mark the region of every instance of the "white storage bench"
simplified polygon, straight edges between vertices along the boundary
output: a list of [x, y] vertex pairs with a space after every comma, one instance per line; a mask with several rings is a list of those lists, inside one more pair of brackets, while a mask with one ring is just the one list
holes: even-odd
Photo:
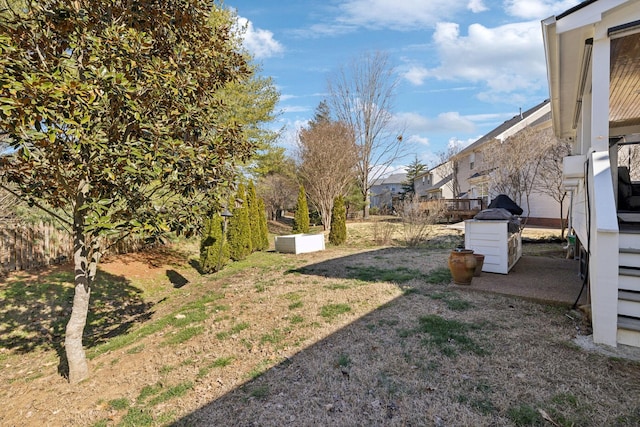
[[324, 234], [296, 234], [292, 235], [275, 236], [275, 250], [278, 252], [293, 253], [295, 254], [312, 252], [324, 250], [325, 248]]
[[508, 228], [509, 220], [477, 220], [473, 219], [465, 221], [465, 248], [474, 250], [474, 253], [485, 255], [482, 271], [496, 273], [507, 274], [511, 268], [515, 265], [522, 255], [522, 245], [521, 232], [509, 233]]

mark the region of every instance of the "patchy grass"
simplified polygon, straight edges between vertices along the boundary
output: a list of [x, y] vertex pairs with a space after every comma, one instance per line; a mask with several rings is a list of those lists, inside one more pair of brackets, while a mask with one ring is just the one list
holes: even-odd
[[150, 399], [149, 404], [152, 406], [154, 406], [167, 401], [173, 399], [183, 396], [189, 391], [193, 388], [193, 383], [189, 382], [184, 382], [173, 386], [172, 386], [161, 392], [156, 396]]
[[117, 398], [119, 399], [114, 399], [109, 401], [108, 403], [109, 407], [115, 410], [124, 410], [129, 408], [130, 404], [129, 400], [126, 398]]
[[452, 292], [435, 292], [429, 295], [429, 297], [435, 300], [440, 300], [445, 303], [445, 304], [449, 310], [458, 311], [463, 311], [471, 308], [472, 304], [468, 301], [461, 299], [456, 293]]
[[304, 304], [303, 303], [302, 301], [298, 301], [291, 303], [288, 307], [289, 310], [294, 310], [300, 308], [302, 308]]
[[320, 311], [320, 315], [324, 318], [330, 321], [334, 319], [342, 314], [350, 312], [352, 310], [349, 304], [340, 303], [342, 304], [329, 304], [321, 307]]
[[448, 320], [436, 315], [428, 315], [420, 318], [417, 331], [428, 334], [428, 337], [424, 339], [425, 344], [436, 347], [445, 355], [451, 357], [456, 356], [459, 351], [470, 352], [480, 355], [488, 354], [470, 335], [471, 331], [479, 328], [475, 325], [455, 320]]
[[[201, 275], [195, 269], [199, 242], [195, 241], [168, 261], [161, 255], [130, 254], [104, 265], [100, 289], [91, 294], [97, 310], [91, 321], [92, 335], [85, 344], [91, 359], [91, 378], [74, 386], [74, 394], [58, 371], [61, 340], [70, 299], [70, 272], [50, 271], [9, 278], [0, 283], [0, 326], [5, 346], [0, 348], [0, 390], [4, 398], [3, 425], [23, 425], [25, 404], [40, 409], [31, 413], [30, 424], [115, 426], [200, 425], [265, 425], [581, 425], [610, 425], [631, 426], [640, 424], [640, 409], [636, 397], [640, 388], [640, 364], [587, 353], [571, 342], [581, 321], [565, 316], [566, 309], [452, 287], [446, 261], [451, 248], [445, 245], [461, 236], [435, 236], [419, 249], [399, 248], [397, 235], [383, 248], [375, 246], [369, 223], [359, 222], [348, 225], [360, 241], [302, 256], [269, 252], [254, 255], [215, 274]], [[168, 265], [188, 282], [176, 289], [167, 275]]]
[[429, 272], [426, 278], [427, 283], [434, 284], [446, 284], [451, 282], [452, 278], [449, 268], [442, 267], [444, 268], [438, 268], [433, 270]]
[[423, 273], [418, 270], [412, 269], [405, 267], [400, 267], [392, 269], [384, 269], [370, 266], [364, 267], [347, 266], [348, 274], [349, 277], [368, 282], [373, 282], [382, 281], [400, 284], [416, 279], [420, 279], [424, 277]]
[[195, 326], [182, 329], [178, 331], [166, 339], [165, 338], [164, 344], [169, 345], [177, 345], [183, 343], [204, 332], [204, 326]]

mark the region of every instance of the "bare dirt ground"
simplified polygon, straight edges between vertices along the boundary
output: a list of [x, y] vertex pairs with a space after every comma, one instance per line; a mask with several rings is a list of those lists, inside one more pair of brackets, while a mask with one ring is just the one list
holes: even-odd
[[[224, 425], [235, 426], [331, 425], [494, 426], [529, 425], [640, 426], [640, 364], [585, 351], [572, 341], [583, 327], [579, 312], [491, 294], [461, 292], [449, 284], [445, 260], [461, 233], [442, 229], [425, 248], [398, 247], [399, 231], [395, 229], [387, 246], [374, 243], [383, 232], [381, 225], [375, 232], [369, 223], [350, 223], [348, 245], [310, 254], [258, 253], [213, 275], [203, 276], [196, 271], [197, 243], [107, 259], [101, 266], [85, 340], [91, 368], [90, 378], [72, 387], [61, 374], [62, 334], [69, 308], [72, 275], [68, 266], [30, 274], [14, 274], [0, 282], [0, 397], [0, 426]], [[543, 251], [558, 254], [557, 242]]]

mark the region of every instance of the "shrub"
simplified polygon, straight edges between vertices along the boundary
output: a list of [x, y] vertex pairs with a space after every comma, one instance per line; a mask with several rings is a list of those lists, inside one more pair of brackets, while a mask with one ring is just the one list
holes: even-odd
[[299, 191], [294, 218], [293, 233], [308, 233], [310, 224], [309, 219], [309, 213], [305, 189], [301, 184]]
[[342, 196], [338, 196], [334, 201], [332, 212], [332, 216], [329, 237], [329, 242], [336, 245], [343, 244], [346, 240], [347, 236], [346, 221], [346, 211], [343, 198]]
[[217, 212], [209, 218], [204, 220], [204, 230], [200, 246], [200, 267], [203, 272], [208, 273], [217, 271], [229, 262], [229, 249], [226, 241], [223, 237], [223, 219]]
[[248, 207], [246, 202], [244, 186], [240, 183], [236, 196], [236, 200], [241, 204], [233, 209], [233, 216], [229, 219], [228, 237], [230, 258], [236, 261], [245, 259], [252, 251], [251, 228], [250, 228]]
[[251, 242], [253, 251], [262, 250], [262, 243], [260, 225], [260, 214], [258, 202], [255, 189], [253, 182], [249, 182], [247, 190], [247, 206], [249, 218], [249, 224], [251, 232]]
[[427, 239], [432, 232], [432, 226], [437, 223], [442, 216], [446, 209], [444, 202], [432, 204], [431, 208], [428, 211], [421, 206], [420, 198], [416, 195], [404, 199], [399, 207], [402, 225], [402, 230], [405, 242], [409, 247], [413, 247], [417, 246]]

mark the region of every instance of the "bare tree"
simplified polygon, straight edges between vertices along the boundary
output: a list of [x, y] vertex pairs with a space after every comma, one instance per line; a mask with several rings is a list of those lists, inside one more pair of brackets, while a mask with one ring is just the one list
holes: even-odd
[[298, 185], [293, 179], [286, 175], [281, 173], [273, 173], [260, 178], [256, 186], [256, 192], [264, 201], [266, 209], [268, 213], [269, 219], [274, 220], [278, 219], [280, 212], [285, 209], [291, 207], [295, 204]]
[[299, 164], [298, 173], [312, 204], [317, 208], [321, 215], [324, 228], [328, 228], [331, 222], [332, 210], [334, 199], [345, 194], [348, 187], [352, 181], [357, 160], [357, 154], [353, 131], [344, 123], [332, 121], [328, 119], [323, 119], [319, 121], [312, 121], [308, 127], [301, 130], [299, 134], [297, 150]]
[[518, 204], [522, 206], [524, 200], [527, 206], [527, 217], [530, 213], [529, 202], [530, 196], [536, 187], [540, 168], [544, 158], [546, 147], [549, 147], [552, 136], [548, 129], [542, 129], [531, 127], [527, 127], [503, 141], [493, 140], [483, 151], [483, 157], [491, 173], [491, 185], [492, 193], [507, 195]]
[[640, 180], [640, 146], [636, 143], [618, 145], [618, 166], [626, 166], [629, 170], [631, 179], [634, 181]]
[[414, 247], [418, 245], [428, 238], [433, 231], [433, 227], [437, 222], [443, 218], [446, 212], [446, 206], [444, 201], [436, 201], [430, 205], [430, 209], [426, 210], [421, 203], [419, 195], [413, 194], [403, 200], [400, 204], [400, 213], [402, 224], [402, 233], [406, 244], [410, 247]]
[[540, 147], [541, 151], [546, 153], [540, 165], [538, 181], [536, 188], [538, 192], [549, 196], [559, 203], [561, 226], [561, 237], [564, 237], [565, 227], [563, 202], [566, 196], [566, 192], [563, 186], [563, 180], [562, 176], [563, 170], [563, 158], [571, 154], [571, 145], [566, 141], [561, 140], [552, 135], [551, 129], [549, 129], [549, 137], [547, 140], [549, 144], [547, 147]]
[[437, 153], [439, 160], [439, 167], [441, 168], [443, 177], [451, 176], [452, 178], [446, 184], [447, 188], [452, 192], [454, 198], [457, 198], [460, 193], [460, 187], [457, 174], [458, 170], [458, 162], [453, 157], [460, 152], [462, 148], [461, 144], [454, 141], [450, 141], [446, 150]]
[[395, 91], [398, 81], [387, 55], [379, 52], [365, 54], [353, 60], [348, 66], [341, 67], [337, 74], [327, 82], [330, 96], [330, 103], [339, 121], [343, 122], [354, 131], [358, 152], [357, 174], [359, 187], [364, 201], [363, 218], [369, 218], [369, 190], [373, 182], [384, 174], [394, 161], [403, 155], [402, 133], [396, 126], [393, 120], [392, 110]]

